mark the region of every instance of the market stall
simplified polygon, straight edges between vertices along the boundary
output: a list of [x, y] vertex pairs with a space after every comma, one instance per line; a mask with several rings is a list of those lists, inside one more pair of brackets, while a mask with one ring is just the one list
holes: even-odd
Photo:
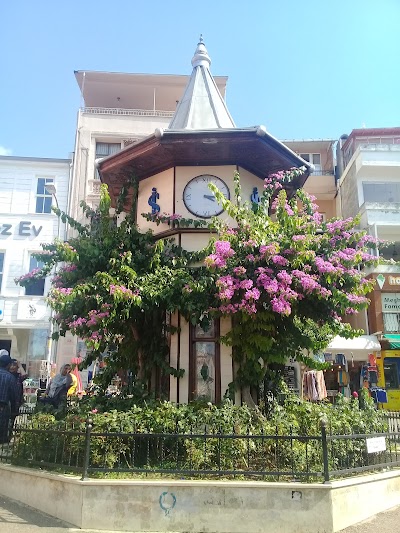
[[378, 338], [374, 335], [364, 335], [351, 339], [347, 339], [338, 336], [334, 338], [328, 346], [324, 355], [326, 363], [330, 363], [330, 367], [325, 372], [325, 379], [328, 397], [333, 400], [336, 395], [340, 393], [349, 398], [353, 392], [357, 392], [362, 387], [369, 389], [371, 395], [377, 403], [381, 404], [385, 398], [384, 394], [378, 393], [376, 389], [383, 389], [382, 385], [379, 381], [380, 372], [378, 363], [381, 353], [381, 346]]

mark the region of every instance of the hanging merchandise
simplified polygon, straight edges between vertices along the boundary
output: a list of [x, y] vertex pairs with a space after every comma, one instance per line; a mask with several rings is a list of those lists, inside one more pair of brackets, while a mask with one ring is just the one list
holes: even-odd
[[321, 363], [325, 363], [326, 360], [325, 357], [324, 353], [320, 352], [318, 352], [313, 354], [313, 359], [317, 362]]
[[339, 386], [343, 387], [349, 385], [349, 377], [348, 373], [344, 370], [339, 370], [338, 373], [338, 382]]
[[336, 364], [346, 367], [347, 367], [347, 361], [345, 356], [343, 353], [340, 353], [336, 354]]
[[371, 385], [376, 385], [378, 382], [378, 375], [376, 367], [369, 367], [368, 369], [369, 377], [369, 381]]
[[379, 375], [378, 372], [377, 361], [374, 354], [368, 354], [368, 364], [363, 365], [360, 374], [360, 385], [361, 387], [364, 381], [368, 381], [370, 385], [375, 386], [378, 382]]
[[375, 355], [371, 353], [368, 356], [368, 360], [369, 366], [373, 366], [376, 367], [377, 365], [377, 360]]
[[319, 401], [324, 399], [327, 397], [327, 393], [325, 383], [324, 374], [322, 371], [318, 371], [312, 370], [304, 373], [303, 378], [303, 394], [304, 398], [313, 401]]
[[377, 388], [375, 388], [370, 391], [372, 397], [376, 403], [380, 403], [385, 404], [383, 403], [388, 403], [388, 398], [387, 393], [385, 389]]

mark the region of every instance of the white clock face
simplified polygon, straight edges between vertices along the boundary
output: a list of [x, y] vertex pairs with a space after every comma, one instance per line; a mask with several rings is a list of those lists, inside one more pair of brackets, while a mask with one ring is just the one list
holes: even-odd
[[221, 214], [223, 210], [222, 206], [217, 201], [214, 195], [208, 186], [211, 183], [215, 184], [222, 193], [227, 199], [230, 199], [230, 193], [228, 187], [222, 179], [212, 175], [200, 175], [189, 181], [184, 190], [183, 195], [183, 200], [185, 205], [189, 212], [198, 217], [203, 218], [209, 218]]

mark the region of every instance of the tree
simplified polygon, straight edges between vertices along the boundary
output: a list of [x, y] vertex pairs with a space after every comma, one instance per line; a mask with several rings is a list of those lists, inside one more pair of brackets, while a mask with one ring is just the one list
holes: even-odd
[[351, 315], [366, 307], [369, 302], [366, 296], [372, 289], [373, 281], [364, 277], [362, 268], [375, 263], [376, 257], [367, 252], [367, 246], [375, 247], [374, 239], [357, 228], [358, 220], [349, 219], [324, 222], [311, 197], [301, 189], [297, 190], [289, 201], [283, 186], [291, 182], [301, 169], [270, 175], [265, 181], [263, 194], [259, 204], [242, 205], [239, 173], [235, 174], [235, 202], [228, 201], [212, 184], [210, 187], [226, 212], [236, 221], [237, 227], [232, 228], [217, 219], [213, 222], [219, 238], [215, 243], [215, 251], [204, 260], [210, 271], [218, 274], [216, 282], [218, 304], [212, 311], [215, 316], [232, 316], [233, 327], [223, 341], [232, 346], [232, 354], [239, 367], [236, 380], [250, 402], [250, 389], [261, 381], [271, 363], [284, 364], [290, 357], [302, 361], [310, 367], [319, 367], [310, 355], [325, 348], [335, 334], [349, 338], [361, 334], [342, 321], [342, 316]]
[[[35, 279], [51, 273], [56, 265], [62, 265], [52, 279], [52, 285], [47, 300], [54, 313], [53, 318], [58, 330], [53, 336], [57, 339], [68, 331], [86, 340], [90, 353], [86, 365], [103, 353], [110, 353], [104, 373], [100, 377], [105, 388], [117, 371], [124, 370], [132, 374], [139, 393], [147, 394], [154, 386], [154, 371], [158, 368], [159, 388], [169, 374], [182, 375], [182, 371], [172, 368], [168, 362], [168, 336], [175, 331], [167, 324], [167, 314], [178, 310], [200, 322], [201, 311], [207, 307], [205, 296], [209, 291], [197, 268], [191, 267], [189, 263], [204, 260], [205, 253], [187, 253], [170, 240], [157, 240], [151, 232], [141, 233], [135, 223], [135, 205], [119, 225], [118, 220], [127, 190], [122, 193], [116, 213], [110, 215], [110, 198], [106, 186], [102, 184], [100, 206], [94, 210], [83, 202], [82, 206], [88, 223], [82, 224], [56, 209], [57, 214], [76, 231], [77, 236], [66, 242], [57, 241], [42, 245], [43, 251], [34, 255], [44, 263], [43, 269], [24, 276], [16, 281], [25, 286]], [[193, 295], [184, 289], [190, 283], [192, 287], [197, 284], [199, 295], [196, 306], [192, 303]]]
[[[372, 284], [363, 277], [362, 268], [373, 263], [375, 258], [367, 252], [367, 246], [374, 246], [371, 238], [357, 228], [357, 221], [352, 219], [323, 222], [310, 197], [300, 189], [288, 200], [284, 188], [301, 169], [273, 175], [266, 179], [260, 204], [242, 203], [239, 173], [235, 174], [235, 200], [229, 202], [216, 187], [210, 186], [216, 198], [235, 221], [235, 227], [230, 227], [217, 218], [208, 227], [217, 234], [205, 249], [190, 254], [169, 239], [158, 239], [151, 232], [141, 233], [135, 223], [135, 201], [123, 222], [117, 223], [127, 191], [122, 189], [116, 213], [110, 215], [110, 200], [106, 186], [102, 186], [100, 207], [94, 210], [83, 204], [88, 223], [84, 226], [58, 210], [58, 214], [78, 232], [76, 238], [43, 246], [43, 252], [35, 255], [46, 264], [42, 270], [19, 280], [25, 286], [33, 278], [50, 273], [56, 264], [63, 264], [54, 277], [48, 301], [55, 313], [54, 320], [59, 329], [55, 336], [71, 332], [86, 340], [92, 350], [91, 359], [106, 351], [112, 352], [103, 379], [106, 384], [119, 369], [130, 370], [144, 394], [150, 390], [155, 367], [163, 376], [183, 374], [181, 370], [172, 368], [168, 362], [168, 336], [175, 331], [168, 323], [169, 314], [178, 310], [191, 322], [205, 324], [212, 317], [232, 317], [232, 330], [222, 341], [232, 346], [232, 355], [238, 367], [234, 385], [242, 388], [251, 404], [251, 388], [259, 385], [271, 363], [284, 363], [290, 356], [312, 367], [318, 366], [310, 354], [324, 348], [335, 334], [351, 337], [360, 334], [342, 321], [341, 316], [352, 314], [369, 305], [366, 296]], [[200, 226], [200, 221], [183, 219], [178, 215], [156, 214], [143, 216], [156, 222], [177, 226]]]

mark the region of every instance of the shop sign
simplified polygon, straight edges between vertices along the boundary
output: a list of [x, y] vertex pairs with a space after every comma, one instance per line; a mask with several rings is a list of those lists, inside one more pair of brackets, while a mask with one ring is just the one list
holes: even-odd
[[44, 226], [36, 226], [30, 221], [23, 220], [17, 224], [5, 223], [0, 223], [0, 236], [11, 236], [15, 233], [20, 236], [27, 237], [32, 237], [30, 236], [37, 237], [41, 232]]
[[376, 280], [380, 288], [381, 289], [382, 289], [385, 282], [385, 276], [383, 274], [379, 274], [376, 278]]
[[43, 321], [49, 319], [49, 313], [48, 308], [45, 301], [35, 300], [23, 300], [21, 299], [18, 303], [17, 319], [22, 320]]
[[366, 439], [367, 449], [368, 454], [373, 453], [381, 452], [386, 450], [386, 442], [385, 437], [376, 437], [372, 438], [368, 438]]
[[400, 285], [400, 276], [389, 276], [388, 279], [389, 285]]
[[385, 313], [400, 313], [400, 293], [384, 293], [381, 295], [382, 301], [382, 312]]

